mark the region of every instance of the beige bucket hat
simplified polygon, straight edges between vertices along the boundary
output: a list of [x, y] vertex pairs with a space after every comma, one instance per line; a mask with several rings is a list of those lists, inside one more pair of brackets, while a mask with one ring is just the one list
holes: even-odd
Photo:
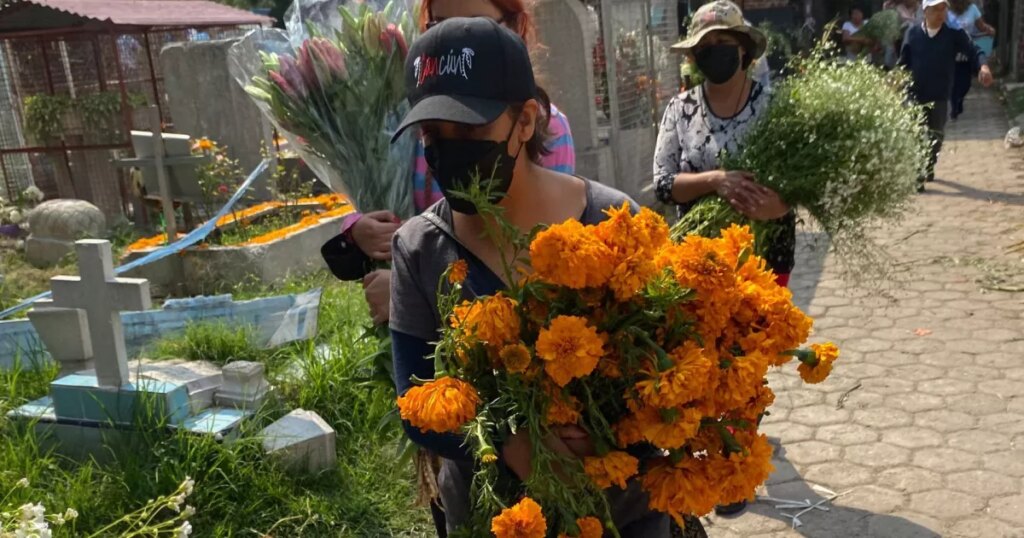
[[728, 0], [715, 0], [700, 7], [693, 15], [687, 34], [687, 38], [675, 44], [671, 48], [678, 51], [688, 52], [698, 45], [707, 34], [713, 31], [727, 31], [739, 33], [749, 36], [754, 44], [754, 50], [749, 51], [754, 59], [759, 58], [763, 55], [767, 47], [767, 41], [765, 35], [757, 29], [752, 27], [743, 17], [741, 9], [734, 3]]

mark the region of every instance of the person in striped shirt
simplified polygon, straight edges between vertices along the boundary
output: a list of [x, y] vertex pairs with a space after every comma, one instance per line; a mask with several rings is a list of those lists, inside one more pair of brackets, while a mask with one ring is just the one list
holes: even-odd
[[[391, 211], [376, 211], [365, 214], [355, 213], [343, 220], [341, 234], [325, 245], [322, 253], [333, 273], [342, 280], [362, 280], [365, 294], [374, 323], [386, 323], [389, 318], [390, 290], [390, 270], [372, 270], [374, 262], [391, 262], [391, 239], [401, 223]], [[451, 17], [484, 17], [492, 19], [518, 33], [529, 46], [533, 33], [533, 22], [523, 0], [423, 0], [420, 11], [420, 26], [423, 31]], [[571, 175], [575, 173], [575, 156], [573, 139], [567, 117], [552, 104], [549, 120], [550, 140], [539, 163], [546, 168]], [[416, 148], [413, 182], [414, 207], [419, 214], [443, 197], [441, 190], [431, 177], [425, 158], [423, 143], [419, 142]]]

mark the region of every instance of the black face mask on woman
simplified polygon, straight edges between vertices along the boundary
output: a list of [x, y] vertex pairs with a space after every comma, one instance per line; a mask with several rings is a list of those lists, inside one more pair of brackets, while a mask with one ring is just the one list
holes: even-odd
[[436, 139], [424, 147], [425, 159], [430, 171], [453, 211], [474, 216], [480, 212], [475, 204], [456, 193], [467, 193], [474, 180], [479, 178], [481, 190], [489, 193], [489, 203], [496, 204], [504, 198], [512, 182], [516, 162], [522, 149], [522, 144], [514, 157], [506, 151], [515, 127], [515, 123], [504, 141], [461, 139]]
[[732, 78], [740, 67], [739, 45], [731, 44], [706, 45], [698, 50], [695, 56], [696, 65], [702, 74], [713, 84], [723, 84]]

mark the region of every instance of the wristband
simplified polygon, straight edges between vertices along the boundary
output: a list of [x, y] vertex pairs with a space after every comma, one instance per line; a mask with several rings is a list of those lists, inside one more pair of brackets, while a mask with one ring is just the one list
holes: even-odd
[[345, 216], [342, 223], [340, 232], [351, 240], [351, 232], [356, 223], [363, 217], [363, 214], [358, 212], [354, 212]]

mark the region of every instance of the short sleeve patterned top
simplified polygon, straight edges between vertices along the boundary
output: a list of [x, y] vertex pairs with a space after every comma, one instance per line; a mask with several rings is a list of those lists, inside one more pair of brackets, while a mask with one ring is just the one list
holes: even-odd
[[[660, 126], [654, 158], [654, 181], [658, 199], [664, 203], [677, 204], [680, 217], [688, 211], [694, 203], [679, 203], [672, 199], [672, 186], [676, 175], [680, 173], [699, 173], [718, 169], [721, 152], [735, 153], [739, 150], [747, 133], [770, 102], [770, 94], [759, 83], [753, 82], [747, 102], [737, 114], [729, 118], [719, 117], [712, 112], [706, 101], [703, 85], [695, 87], [673, 98], [665, 112]], [[795, 215], [791, 213], [781, 219], [786, 228], [768, 247], [766, 256], [768, 263], [777, 274], [789, 274], [794, 266], [795, 238]]]

